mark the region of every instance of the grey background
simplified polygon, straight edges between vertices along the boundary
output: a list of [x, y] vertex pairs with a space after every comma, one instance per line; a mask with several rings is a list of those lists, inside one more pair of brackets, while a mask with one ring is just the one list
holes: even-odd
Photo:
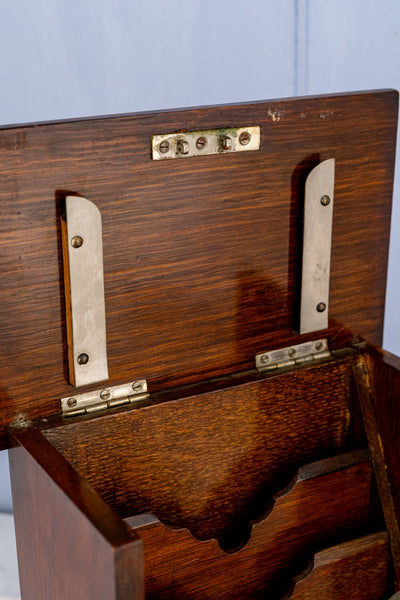
[[[213, 104], [311, 94], [378, 88], [400, 88], [400, 0], [79, 0], [0, 0], [0, 124], [7, 124], [124, 112]], [[397, 310], [400, 294], [400, 264], [396, 259], [400, 251], [400, 185], [396, 175], [385, 322], [384, 348], [400, 355], [400, 317]], [[12, 510], [6, 452], [0, 452], [0, 510]]]

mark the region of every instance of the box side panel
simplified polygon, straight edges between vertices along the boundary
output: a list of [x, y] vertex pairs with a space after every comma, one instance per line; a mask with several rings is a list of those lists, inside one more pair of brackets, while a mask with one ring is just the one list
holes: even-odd
[[[95, 502], [87, 509], [102, 526], [102, 530], [95, 527], [92, 519], [83, 513], [79, 505], [86, 502], [87, 491], [79, 485], [79, 478], [72, 475], [70, 469], [64, 469], [63, 459], [52, 465], [59, 477], [64, 478], [67, 487], [75, 486], [75, 500], [68, 495], [25, 447], [19, 445], [10, 449], [10, 461], [21, 591], [22, 600], [52, 600], [59, 598], [65, 600], [85, 600], [92, 598], [103, 600], [143, 600], [143, 567], [141, 543], [134, 539], [130, 540], [128, 534], [118, 542], [121, 533], [112, 534], [113, 524], [110, 520], [110, 509], [101, 503]], [[38, 456], [40, 455], [40, 435], [35, 437]], [[121, 572], [120, 564], [127, 566], [127, 572]], [[42, 439], [42, 445], [47, 446], [46, 441]], [[50, 452], [50, 460], [56, 456]], [[118, 578], [123, 579], [123, 587]]]

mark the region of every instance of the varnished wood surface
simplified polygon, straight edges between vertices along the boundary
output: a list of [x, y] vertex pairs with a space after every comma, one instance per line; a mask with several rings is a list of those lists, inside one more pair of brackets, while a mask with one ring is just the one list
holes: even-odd
[[[380, 397], [382, 392], [378, 387], [371, 388], [371, 384], [364, 359], [360, 359], [357, 364], [353, 367], [354, 371], [359, 399], [369, 446], [371, 450], [371, 455], [386, 526], [388, 531], [396, 581], [396, 590], [400, 585], [400, 534], [393, 494], [389, 477], [384, 447], [382, 443], [382, 436], [386, 437], [386, 430], [379, 430], [378, 419], [375, 408], [383, 401]], [[395, 448], [385, 448], [388, 452], [391, 462], [393, 462], [393, 454]], [[381, 416], [379, 421], [386, 420], [387, 416]], [[375, 407], [373, 401], [372, 397], [376, 398]], [[391, 415], [392, 420], [396, 415]], [[399, 457], [395, 457], [396, 463]]]
[[246, 534], [250, 521], [264, 513], [273, 493], [287, 483], [299, 465], [343, 452], [351, 447], [352, 366], [357, 358], [350, 356], [341, 360], [333, 361], [267, 379], [260, 378], [246, 384], [232, 385], [214, 392], [190, 396], [157, 404], [157, 395], [149, 406], [102, 417], [76, 420], [44, 432], [48, 439], [105, 500], [123, 516], [150, 511], [172, 527], [188, 527], [200, 540], [218, 536], [223, 544], [234, 545]]
[[23, 600], [140, 600], [144, 600], [143, 581], [143, 561], [142, 542], [78, 475], [37, 430], [26, 429], [15, 433], [14, 446], [10, 451], [10, 462], [21, 593]]
[[391, 489], [398, 521], [400, 524], [400, 465], [399, 461], [400, 451], [400, 407], [399, 403], [400, 391], [400, 358], [378, 349], [370, 347], [366, 357], [368, 367], [368, 373], [372, 387], [372, 399], [380, 437], [382, 441], [385, 460], [387, 466]]
[[387, 580], [388, 546], [386, 533], [377, 533], [365, 537], [344, 543], [322, 551], [315, 555], [311, 571], [304, 577], [299, 578], [295, 583], [294, 591], [283, 600], [382, 600], [387, 597]]
[[[5, 425], [15, 419], [34, 418], [59, 412], [59, 398], [73, 394], [68, 381], [59, 219], [67, 192], [84, 195], [98, 206], [103, 216], [105, 283], [110, 385], [147, 377], [153, 390], [250, 368], [255, 353], [296, 343], [315, 336], [298, 336], [293, 333], [296, 320], [296, 284], [299, 274], [299, 238], [302, 227], [302, 192], [306, 175], [317, 163], [328, 158], [336, 158], [336, 174], [330, 297], [330, 345], [342, 345], [351, 332], [378, 344], [381, 340], [397, 111], [397, 93], [392, 91], [275, 101], [252, 104], [0, 129], [0, 327], [3, 342], [0, 348], [0, 447], [6, 446]], [[158, 162], [150, 160], [150, 138], [152, 134], [242, 125], [261, 125], [261, 151]]]
[[350, 533], [368, 529], [370, 501], [371, 466], [366, 452], [358, 452], [312, 464], [300, 470], [288, 488], [276, 496], [266, 516], [254, 525], [250, 538], [246, 545], [234, 553], [225, 553], [215, 540], [202, 542], [193, 538], [187, 530], [171, 530], [161, 523], [148, 527], [139, 527], [135, 530], [144, 542], [146, 600], [168, 600], [173, 597], [177, 600], [236, 599], [276, 598], [277, 582], [282, 578], [281, 584], [285, 585], [288, 575], [315, 552], [315, 548], [323, 547], [331, 540]]

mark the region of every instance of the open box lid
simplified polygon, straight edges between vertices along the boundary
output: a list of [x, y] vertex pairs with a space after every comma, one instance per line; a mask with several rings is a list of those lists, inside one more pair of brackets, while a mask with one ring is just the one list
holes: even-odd
[[[219, 107], [6, 127], [0, 129], [0, 224], [1, 230], [0, 329], [3, 337], [0, 352], [0, 448], [7, 447], [6, 426], [14, 421], [29, 420], [60, 412], [60, 399], [75, 393], [69, 379], [60, 217], [65, 209], [66, 196], [83, 195], [97, 206], [102, 218], [105, 301], [109, 381], [81, 389], [78, 393], [147, 378], [151, 390], [166, 388], [253, 368], [255, 354], [326, 336], [331, 348], [347, 344], [354, 334], [380, 345], [382, 336], [397, 116], [398, 93], [394, 91], [373, 92], [302, 98]], [[332, 239], [328, 330], [301, 335], [297, 333], [299, 271], [301, 267], [304, 191], [306, 177], [317, 164], [334, 157], [336, 165]], [[260, 128], [260, 150], [245, 152], [223, 152], [172, 160], [152, 160], [152, 135], [252, 126]]]

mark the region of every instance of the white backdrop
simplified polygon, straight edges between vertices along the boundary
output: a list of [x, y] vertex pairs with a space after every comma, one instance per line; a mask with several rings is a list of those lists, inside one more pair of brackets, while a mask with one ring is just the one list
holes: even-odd
[[[400, 0], [79, 0], [0, 0], [0, 124], [7, 124], [124, 112], [224, 103], [299, 95], [389, 87], [400, 89]], [[396, 177], [385, 323], [384, 348], [400, 355], [400, 317], [398, 309], [400, 295], [400, 263], [396, 258], [400, 253], [400, 186]], [[0, 454], [0, 510], [11, 509], [6, 452]]]

